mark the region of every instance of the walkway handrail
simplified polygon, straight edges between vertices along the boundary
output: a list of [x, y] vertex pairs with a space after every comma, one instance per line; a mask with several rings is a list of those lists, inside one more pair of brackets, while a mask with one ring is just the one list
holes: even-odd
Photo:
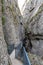
[[23, 47], [23, 51], [24, 55], [25, 65], [31, 65], [28, 55], [25, 49], [25, 47]]

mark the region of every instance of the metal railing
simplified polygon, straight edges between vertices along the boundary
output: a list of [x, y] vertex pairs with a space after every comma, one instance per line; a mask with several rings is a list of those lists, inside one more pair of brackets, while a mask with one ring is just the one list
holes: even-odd
[[27, 53], [25, 49], [25, 47], [23, 47], [23, 56], [24, 54], [23, 58], [24, 56], [24, 61], [25, 65], [31, 65], [28, 54]]

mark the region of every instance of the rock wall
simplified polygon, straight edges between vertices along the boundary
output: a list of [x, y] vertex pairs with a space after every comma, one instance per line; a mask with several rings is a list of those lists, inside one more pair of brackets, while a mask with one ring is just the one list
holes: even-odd
[[[39, 54], [37, 55], [42, 55], [43, 57], [43, 0], [29, 0], [31, 1], [27, 2], [26, 6], [23, 12], [23, 16], [25, 20], [24, 24], [27, 30], [28, 35], [30, 35], [31, 41], [31, 42], [33, 46], [31, 51], [34, 53]], [[28, 33], [32, 32], [31, 33], [31, 34]]]
[[18, 5], [16, 0], [11, 1], [13, 0], [4, 0], [4, 11], [5, 21], [4, 28], [5, 38], [8, 45], [13, 45], [13, 43], [16, 48], [22, 41], [21, 41], [23, 37], [23, 31], [21, 21], [22, 23], [23, 19], [20, 12]]
[[2, 3], [1, 2], [3, 1], [0, 0], [0, 65], [9, 65], [9, 61], [7, 49], [7, 46], [5, 42], [4, 37], [2, 25]]

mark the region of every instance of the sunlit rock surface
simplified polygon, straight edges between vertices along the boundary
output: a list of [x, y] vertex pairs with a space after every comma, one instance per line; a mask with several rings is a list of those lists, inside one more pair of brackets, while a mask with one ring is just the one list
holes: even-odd
[[[43, 34], [43, 23], [42, 25], [43, 21], [43, 0], [37, 0], [39, 1], [35, 0], [30, 0], [26, 5], [26, 6], [23, 13], [23, 17], [24, 17], [26, 21], [24, 21], [28, 24], [28, 28], [29, 27], [31, 32], [35, 34]], [[29, 33], [29, 30], [28, 31]]]

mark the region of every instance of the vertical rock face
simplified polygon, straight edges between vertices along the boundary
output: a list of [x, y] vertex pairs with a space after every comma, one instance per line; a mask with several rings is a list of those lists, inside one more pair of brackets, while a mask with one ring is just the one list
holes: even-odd
[[[30, 29], [31, 32], [32, 30], [32, 33], [37, 34], [38, 34], [38, 33], [43, 35], [43, 29], [42, 31], [43, 27], [42, 23], [43, 23], [42, 21], [43, 17], [43, 0], [42, 1], [40, 0], [36, 1], [38, 0], [32, 0], [27, 3], [23, 13], [23, 16], [28, 24]], [[41, 24], [40, 22], [41, 20]]]
[[31, 31], [31, 42], [33, 46], [32, 51], [33, 52], [39, 55], [43, 55], [43, 0], [30, 0], [26, 5], [25, 10], [24, 8], [23, 16], [25, 20], [25, 22], [23, 23], [27, 24], [27, 32], [30, 33]]
[[1, 0], [0, 1], [0, 65], [9, 65], [8, 62], [8, 58], [7, 47], [5, 42], [4, 37], [2, 26], [2, 22], [1, 17], [2, 17], [2, 13], [1, 10], [2, 12], [1, 7], [2, 7]]
[[[6, 41], [8, 44], [9, 45], [10, 45], [14, 44], [15, 46], [15, 47], [19, 45], [21, 42], [23, 35], [23, 31], [21, 23], [23, 20], [21, 16], [20, 11], [18, 7], [17, 1], [15, 0], [11, 1], [13, 0], [4, 0], [4, 7], [5, 11], [4, 9], [5, 20], [4, 29]], [[22, 36], [21, 37], [21, 35], [22, 35]]]

